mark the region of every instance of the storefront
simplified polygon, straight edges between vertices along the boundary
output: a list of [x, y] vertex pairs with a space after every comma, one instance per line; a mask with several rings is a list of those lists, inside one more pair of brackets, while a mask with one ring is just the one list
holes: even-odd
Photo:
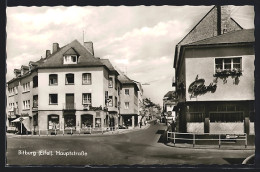
[[59, 115], [52, 114], [48, 116], [48, 130], [51, 130], [60, 129], [59, 119]]
[[88, 114], [85, 114], [81, 115], [81, 128], [83, 129], [89, 127], [93, 127], [93, 115]]
[[69, 115], [65, 115], [64, 118], [64, 127], [65, 131], [67, 129], [76, 129], [76, 116], [72, 114], [67, 114]]

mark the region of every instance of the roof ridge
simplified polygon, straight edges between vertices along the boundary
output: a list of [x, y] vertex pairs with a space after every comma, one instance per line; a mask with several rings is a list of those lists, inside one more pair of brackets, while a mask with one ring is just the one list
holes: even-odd
[[235, 32], [238, 32], [250, 30], [254, 30], [254, 28], [252, 29], [247, 29], [235, 30], [219, 35], [218, 35], [204, 39], [198, 41], [192, 42], [188, 44], [184, 44], [187, 45], [193, 45], [197, 43], [210, 40], [214, 39], [218, 37], [218, 38], [221, 37], [231, 34]]

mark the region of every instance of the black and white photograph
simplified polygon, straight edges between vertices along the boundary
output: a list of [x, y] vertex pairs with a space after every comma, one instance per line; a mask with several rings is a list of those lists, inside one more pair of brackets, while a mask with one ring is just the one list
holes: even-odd
[[150, 6], [92, 6], [14, 6], [6, 8], [6, 106], [5, 113], [6, 134], [5, 167], [20, 166], [104, 166], [121, 165], [129, 166], [138, 165], [216, 165], [240, 165], [249, 166], [255, 164], [255, 52], [255, 13], [253, 5], [188, 5], [176, 6], [172, 5]]

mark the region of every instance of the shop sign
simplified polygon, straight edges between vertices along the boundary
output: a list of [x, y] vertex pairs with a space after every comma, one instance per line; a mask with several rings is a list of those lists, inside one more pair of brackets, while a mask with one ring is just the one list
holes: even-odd
[[211, 83], [207, 86], [203, 83], [205, 83], [205, 80], [203, 79], [198, 79], [198, 74], [197, 77], [196, 76], [195, 81], [190, 84], [188, 91], [191, 95], [190, 98], [194, 97], [198, 97], [196, 96], [204, 94], [208, 92], [214, 93], [216, 91], [217, 85], [215, 83]]

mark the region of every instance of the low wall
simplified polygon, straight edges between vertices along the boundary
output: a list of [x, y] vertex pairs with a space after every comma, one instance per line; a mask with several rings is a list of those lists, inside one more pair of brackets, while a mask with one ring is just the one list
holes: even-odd
[[202, 122], [195, 122], [189, 123], [188, 121], [187, 126], [187, 132], [190, 133], [204, 133], [204, 123]]
[[210, 133], [228, 133], [226, 134], [244, 133], [244, 123], [240, 122], [242, 123], [233, 123], [230, 122], [226, 123], [210, 123]]

